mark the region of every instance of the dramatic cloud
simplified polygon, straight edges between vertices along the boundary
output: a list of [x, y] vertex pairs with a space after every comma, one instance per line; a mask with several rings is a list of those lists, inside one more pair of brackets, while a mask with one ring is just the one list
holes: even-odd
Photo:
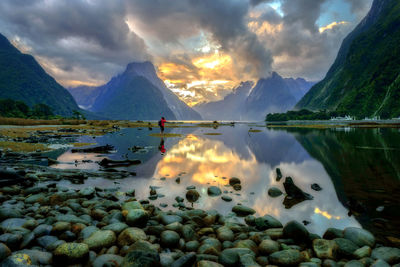
[[[128, 62], [150, 60], [155, 64], [160, 76], [170, 88], [189, 104], [219, 99], [228, 93], [239, 81], [252, 80], [268, 76], [271, 71], [276, 71], [285, 77], [302, 77], [314, 80], [321, 79], [333, 62], [342, 40], [368, 10], [372, 0], [259, 0], [182, 0], [178, 1], [140, 0], [71, 0], [67, 1], [49, 0], [1, 0], [0, 5], [0, 32], [4, 34], [20, 49], [35, 56], [46, 70], [65, 86], [84, 84], [101, 84], [124, 69]], [[332, 12], [328, 9], [336, 5], [347, 8], [347, 17], [338, 16], [337, 10]]]

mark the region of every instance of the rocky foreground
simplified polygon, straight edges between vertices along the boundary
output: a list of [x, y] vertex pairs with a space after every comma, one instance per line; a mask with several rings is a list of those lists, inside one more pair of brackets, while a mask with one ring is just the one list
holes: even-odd
[[[382, 246], [376, 243], [374, 236], [369, 232], [360, 228], [328, 229], [322, 237], [308, 232], [300, 222], [292, 221], [284, 225], [272, 216], [254, 217], [255, 210], [241, 205], [236, 205], [233, 209], [235, 216], [223, 216], [214, 211], [205, 211], [186, 207], [184, 199], [180, 197], [176, 198], [179, 210], [175, 211], [165, 212], [151, 204], [148, 200], [137, 201], [134, 197], [134, 190], [128, 191], [124, 200], [119, 199], [115, 190], [111, 189], [88, 188], [76, 190], [59, 186], [55, 182], [39, 183], [44, 178], [29, 174], [19, 185], [3, 186], [0, 190], [0, 267], [13, 266], [121, 266], [125, 267], [142, 266], [199, 266], [204, 267], [223, 266], [400, 266], [400, 249]], [[186, 195], [187, 201], [195, 201], [199, 193], [194, 189], [190, 189]], [[239, 223], [236, 216], [244, 216], [244, 223]]]

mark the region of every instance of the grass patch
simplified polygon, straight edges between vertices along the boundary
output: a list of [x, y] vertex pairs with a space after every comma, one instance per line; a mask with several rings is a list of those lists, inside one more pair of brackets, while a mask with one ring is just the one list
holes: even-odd
[[33, 152], [38, 150], [38, 149], [42, 151], [50, 150], [46, 145], [42, 144], [26, 143], [18, 142], [0, 141], [0, 148], [8, 149], [8, 148], [15, 152]]
[[249, 129], [248, 133], [249, 132], [262, 132], [262, 130], [256, 129]]
[[149, 136], [156, 137], [182, 137], [182, 135], [181, 134], [169, 133], [163, 133], [165, 134], [157, 133], [151, 133], [153, 134], [149, 134]]
[[81, 147], [93, 145], [97, 144], [95, 143], [71, 143], [71, 145], [73, 145], [75, 147]]
[[84, 124], [87, 122], [84, 120], [64, 119], [54, 119], [48, 120], [38, 119], [34, 119], [14, 118], [10, 118], [0, 117], [0, 125], [18, 125], [22, 126], [43, 125], [75, 125]]
[[210, 136], [215, 135], [222, 135], [222, 133], [204, 133], [204, 135], [212, 135]]

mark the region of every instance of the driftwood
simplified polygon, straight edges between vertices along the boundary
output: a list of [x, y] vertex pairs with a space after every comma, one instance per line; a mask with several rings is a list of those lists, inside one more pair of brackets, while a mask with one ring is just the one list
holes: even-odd
[[105, 158], [99, 162], [99, 165], [103, 167], [120, 167], [129, 166], [139, 164], [142, 162], [139, 160], [111, 160], [107, 158]]

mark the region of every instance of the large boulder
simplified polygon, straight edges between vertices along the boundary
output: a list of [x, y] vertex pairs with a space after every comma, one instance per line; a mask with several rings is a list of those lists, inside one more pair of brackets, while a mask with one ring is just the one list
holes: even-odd
[[294, 240], [298, 241], [307, 242], [308, 240], [309, 234], [308, 230], [304, 227], [304, 225], [294, 220], [289, 222], [284, 226], [283, 231], [283, 233], [284, 237], [288, 238], [292, 238]]
[[331, 241], [333, 240], [318, 239], [314, 239], [313, 242], [313, 249], [315, 253], [316, 256], [321, 259], [335, 259], [338, 247], [336, 243], [337, 242]]
[[367, 245], [367, 246], [374, 247], [375, 243], [375, 237], [368, 231], [364, 229], [353, 227], [349, 227], [345, 229], [343, 233], [345, 238], [351, 241], [360, 247]]
[[90, 250], [98, 250], [102, 248], [106, 248], [110, 247], [115, 244], [117, 238], [114, 232], [110, 230], [100, 230], [96, 232], [95, 232], [88, 238], [84, 240], [83, 239], [83, 243], [87, 244]]
[[302, 260], [302, 256], [300, 252], [300, 251], [293, 249], [287, 249], [289, 250], [284, 250], [272, 253], [269, 257], [269, 259], [270, 263], [275, 265], [282, 266], [294, 266], [299, 264]]
[[259, 217], [255, 219], [255, 225], [258, 230], [266, 230], [270, 228], [279, 228], [283, 227], [282, 223], [272, 216], [270, 215], [264, 215], [263, 217]]
[[128, 245], [128, 246], [134, 243], [139, 240], [146, 240], [147, 238], [146, 233], [141, 229], [133, 227], [129, 227], [131, 228], [127, 228], [124, 230], [119, 234], [117, 242], [120, 247], [122, 247], [126, 245]]
[[400, 250], [399, 248], [389, 247], [380, 247], [372, 250], [372, 252], [371, 257], [374, 259], [379, 259], [383, 260], [392, 265], [399, 263], [400, 263]]
[[85, 259], [87, 259], [89, 252], [89, 247], [87, 244], [81, 243], [64, 243], [56, 248], [53, 253], [54, 257], [54, 261], [60, 264], [66, 265], [66, 263], [71, 264], [84, 262]]
[[143, 227], [146, 225], [149, 218], [149, 217], [148, 213], [144, 210], [140, 209], [132, 209], [128, 211], [126, 218], [126, 223], [131, 226]]
[[232, 211], [236, 213], [238, 217], [239, 216], [244, 216], [242, 217], [249, 215], [255, 214], [257, 212], [254, 209], [247, 207], [243, 205], [235, 205], [232, 209]]

